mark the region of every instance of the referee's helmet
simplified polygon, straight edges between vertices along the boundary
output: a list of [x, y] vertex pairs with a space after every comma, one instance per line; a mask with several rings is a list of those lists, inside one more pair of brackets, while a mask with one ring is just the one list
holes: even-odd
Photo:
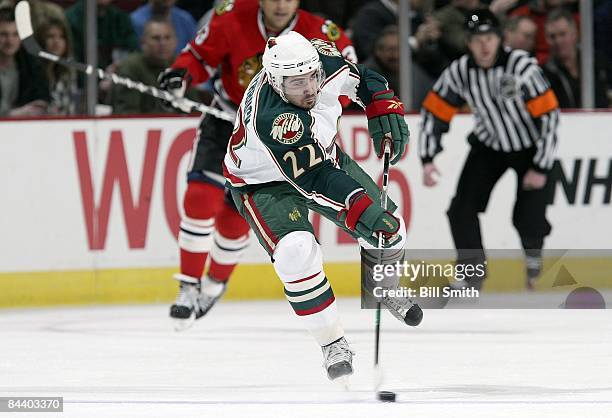
[[469, 36], [488, 33], [495, 33], [501, 36], [500, 25], [498, 20], [494, 14], [488, 9], [478, 9], [468, 13], [464, 27]]

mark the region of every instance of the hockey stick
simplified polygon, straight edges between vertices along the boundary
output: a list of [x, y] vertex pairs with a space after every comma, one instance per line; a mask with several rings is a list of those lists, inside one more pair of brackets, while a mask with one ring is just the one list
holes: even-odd
[[195, 101], [182, 97], [178, 97], [166, 91], [103, 70], [87, 64], [77, 62], [70, 59], [65, 59], [43, 50], [33, 36], [33, 31], [30, 12], [30, 7], [28, 1], [22, 0], [16, 5], [15, 12], [15, 17], [18, 33], [22, 43], [27, 52], [33, 55], [88, 74], [95, 73], [99, 79], [107, 79], [114, 83], [169, 102], [176, 108], [190, 112], [195, 111], [212, 115], [216, 117], [234, 123], [235, 117], [227, 113]]
[[[374, 365], [375, 387], [377, 391], [382, 382], [382, 371], [379, 365], [380, 332], [381, 314], [381, 303], [380, 299], [377, 299], [375, 321], [375, 352]], [[385, 142], [383, 166], [383, 172], [381, 192], [381, 205], [384, 210], [387, 210], [388, 192], [388, 184], [390, 160], [390, 144], [391, 138], [389, 136]], [[382, 250], [384, 243], [384, 238], [382, 234], [379, 234], [379, 258], [378, 263], [382, 265]]]

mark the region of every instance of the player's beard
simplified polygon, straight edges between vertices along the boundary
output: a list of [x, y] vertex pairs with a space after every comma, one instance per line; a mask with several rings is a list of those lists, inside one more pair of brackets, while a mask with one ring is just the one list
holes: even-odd
[[317, 100], [317, 93], [313, 95], [304, 97], [302, 101], [302, 107], [308, 110], [312, 109], [316, 104]]

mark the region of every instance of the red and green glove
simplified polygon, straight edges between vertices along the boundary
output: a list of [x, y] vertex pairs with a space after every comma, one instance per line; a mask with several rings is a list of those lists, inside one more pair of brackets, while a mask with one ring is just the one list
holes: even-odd
[[391, 164], [395, 164], [400, 160], [404, 153], [409, 139], [409, 131], [404, 119], [404, 107], [402, 102], [395, 96], [392, 90], [379, 91], [372, 96], [372, 101], [366, 108], [366, 113], [368, 120], [368, 128], [374, 144], [375, 150], [379, 158], [383, 157], [385, 146], [385, 142], [389, 141], [391, 156]]
[[375, 204], [371, 198], [363, 191], [358, 193], [350, 199], [349, 205], [344, 222], [347, 228], [352, 231], [356, 231], [367, 241], [373, 246], [378, 247], [378, 238], [380, 233], [384, 237], [385, 247], [392, 246], [399, 237], [398, 233], [400, 226], [400, 220], [389, 212], [384, 209], [379, 205]]

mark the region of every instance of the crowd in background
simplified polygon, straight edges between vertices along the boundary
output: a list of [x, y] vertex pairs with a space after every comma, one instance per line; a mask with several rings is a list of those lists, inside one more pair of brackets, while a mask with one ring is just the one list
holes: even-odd
[[[407, 40], [413, 56], [413, 99], [408, 108], [417, 109], [435, 80], [449, 63], [466, 52], [463, 24], [466, 14], [473, 9], [487, 7], [503, 21], [503, 37], [505, 46], [528, 50], [543, 67], [563, 108], [581, 108], [581, 76], [579, 40], [580, 17], [578, 0], [409, 0], [411, 9], [411, 37]], [[149, 85], [156, 85], [157, 76], [210, 19], [214, 9], [225, 0], [96, 0], [98, 13], [97, 26], [98, 66]], [[0, 0], [0, 117], [83, 114], [85, 108], [84, 77], [65, 67], [33, 57], [21, 49], [14, 18], [15, 0]], [[346, 29], [354, 44], [360, 62], [384, 75], [394, 90], [399, 92], [399, 47], [401, 41], [397, 24], [399, 0], [301, 0], [300, 8], [332, 20]], [[85, 62], [85, 0], [30, 0], [33, 29], [42, 48], [56, 55]], [[610, 105], [610, 93], [608, 80], [612, 80], [612, 0], [594, 0], [594, 56], [595, 104], [599, 109]], [[115, 113], [160, 113], [165, 111], [158, 100], [102, 80], [99, 86], [99, 101]], [[206, 101], [210, 96], [210, 84], [192, 89], [188, 94], [191, 98]]]

